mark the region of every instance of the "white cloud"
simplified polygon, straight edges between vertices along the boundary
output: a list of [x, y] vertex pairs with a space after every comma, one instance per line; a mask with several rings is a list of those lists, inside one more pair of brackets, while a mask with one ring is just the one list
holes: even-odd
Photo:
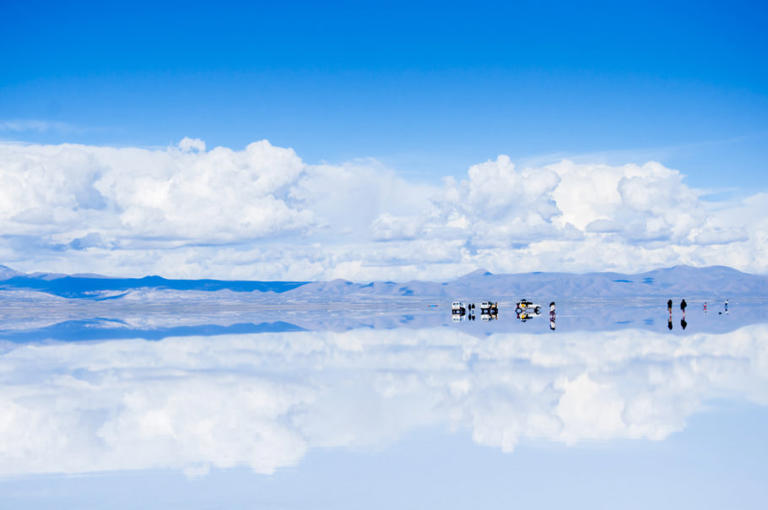
[[59, 121], [38, 120], [32, 119], [19, 119], [17, 120], [0, 120], [0, 132], [38, 132], [42, 133], [51, 131], [66, 132], [71, 132], [77, 129], [70, 124]]
[[564, 161], [539, 167], [517, 168], [506, 155], [471, 167], [465, 179], [430, 184], [411, 182], [373, 160], [362, 160], [339, 164], [306, 165], [294, 151], [259, 140], [238, 151], [219, 146], [209, 150], [201, 139], [184, 138], [177, 146], [160, 149], [119, 148], [72, 145], [0, 144], [0, 254], [5, 264], [21, 269], [137, 275], [151, 273], [182, 277], [298, 279], [348, 278], [353, 279], [451, 278], [482, 266], [499, 273], [533, 270], [604, 270], [637, 271], [668, 264], [725, 264], [756, 273], [768, 273], [768, 201], [762, 193], [741, 202], [704, 202], [699, 191], [686, 186], [683, 175], [656, 162], [615, 166]]
[[247, 466], [261, 474], [297, 464], [310, 449], [322, 447], [379, 448], [418, 428], [434, 426], [470, 434], [476, 442], [510, 452], [521, 442], [533, 439], [572, 444], [588, 440], [637, 439], [660, 440], [685, 427], [686, 420], [712, 399], [738, 399], [768, 406], [768, 327], [757, 324], [726, 334], [667, 335], [649, 331], [577, 332], [552, 335], [494, 334], [480, 339], [457, 330], [357, 330], [342, 332], [307, 332], [233, 336], [169, 338], [161, 342], [131, 340], [96, 343], [5, 346], [0, 362], [0, 475], [43, 473], [79, 473], [110, 470], [172, 468], [199, 475], [211, 467]]
[[185, 137], [179, 142], [178, 147], [184, 152], [204, 152], [206, 148], [206, 144], [203, 140], [194, 138]]

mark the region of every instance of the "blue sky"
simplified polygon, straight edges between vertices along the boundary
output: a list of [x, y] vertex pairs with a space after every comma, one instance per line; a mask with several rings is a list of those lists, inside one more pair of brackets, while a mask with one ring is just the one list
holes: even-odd
[[449, 279], [481, 267], [497, 272], [541, 270], [634, 272], [678, 264], [727, 265], [749, 272], [768, 273], [768, 83], [766, 61], [768, 8], [759, 3], [471, 3], [227, 3], [51, 3], [3, 2], [0, 28], [0, 246], [0, 262], [25, 271], [104, 272], [116, 275], [280, 279]]
[[[684, 172], [693, 185], [709, 187], [768, 187], [764, 161], [768, 152], [768, 68], [764, 65], [768, 43], [766, 6], [760, 2], [592, 3], [521, 2], [487, 3], [229, 3], [198, 5], [180, 2], [115, 4], [81, 3], [4, 2], [0, 25], [0, 50], [6, 63], [0, 71], [0, 122], [7, 122], [0, 138], [55, 143], [63, 141], [126, 146], [164, 146], [188, 136], [237, 149], [264, 137], [276, 145], [294, 148], [306, 162], [337, 162], [373, 156], [403, 174], [422, 179], [463, 174], [468, 166], [503, 153], [518, 161], [584, 156], [622, 163], [655, 159]], [[50, 122], [25, 129], [17, 121]]]

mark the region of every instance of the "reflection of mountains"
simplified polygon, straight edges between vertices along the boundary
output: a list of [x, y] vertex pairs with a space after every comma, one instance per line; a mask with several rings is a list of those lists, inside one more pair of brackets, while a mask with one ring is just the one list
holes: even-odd
[[40, 328], [21, 330], [0, 331], [0, 340], [6, 340], [12, 342], [32, 342], [44, 340], [54, 340], [71, 342], [116, 339], [134, 339], [159, 340], [170, 337], [230, 335], [298, 331], [303, 331], [300, 327], [284, 322], [238, 323], [225, 326], [213, 324], [206, 324], [190, 326], [160, 327], [152, 329], [141, 329], [128, 327], [123, 321], [112, 319], [91, 319], [66, 321]]
[[768, 325], [760, 323], [725, 334], [672, 335], [634, 329], [545, 335], [496, 333], [481, 339], [452, 328], [271, 333], [175, 338], [154, 342], [128, 340], [120, 342], [5, 344], [0, 363], [0, 473], [85, 472], [122, 469], [175, 468], [197, 472], [212, 467], [246, 465], [263, 474], [299, 462], [309, 449], [319, 447], [378, 447], [420, 427], [446, 427], [469, 432], [476, 442], [510, 451], [521, 441], [536, 439], [569, 443], [620, 438], [661, 439], [685, 427], [686, 419], [711, 399], [744, 399], [762, 405], [768, 404]]

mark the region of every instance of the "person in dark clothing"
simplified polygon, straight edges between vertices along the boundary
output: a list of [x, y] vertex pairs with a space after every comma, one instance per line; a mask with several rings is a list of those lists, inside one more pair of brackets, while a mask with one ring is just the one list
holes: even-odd
[[668, 330], [672, 330], [673, 327], [672, 322], [672, 307], [673, 303], [671, 298], [667, 301], [668, 317]]
[[667, 303], [667, 313], [669, 313], [669, 317], [667, 317], [667, 327], [672, 330], [672, 300], [668, 298]]
[[682, 311], [683, 315], [684, 318], [687, 306], [685, 299], [682, 299], [681, 304], [680, 302], [680, 307]]

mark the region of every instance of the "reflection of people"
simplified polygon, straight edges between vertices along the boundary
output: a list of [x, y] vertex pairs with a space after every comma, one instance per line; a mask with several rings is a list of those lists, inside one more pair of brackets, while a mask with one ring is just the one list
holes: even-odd
[[673, 303], [671, 298], [667, 301], [668, 317], [668, 330], [672, 330], [673, 326], [672, 325], [672, 307]]
[[549, 307], [550, 309], [549, 313], [550, 319], [550, 328], [553, 332], [556, 328], [556, 313], [555, 302], [551, 302]]
[[683, 330], [685, 330], [687, 326], [687, 320], [686, 322], [685, 318], [682, 318], [680, 323]]

